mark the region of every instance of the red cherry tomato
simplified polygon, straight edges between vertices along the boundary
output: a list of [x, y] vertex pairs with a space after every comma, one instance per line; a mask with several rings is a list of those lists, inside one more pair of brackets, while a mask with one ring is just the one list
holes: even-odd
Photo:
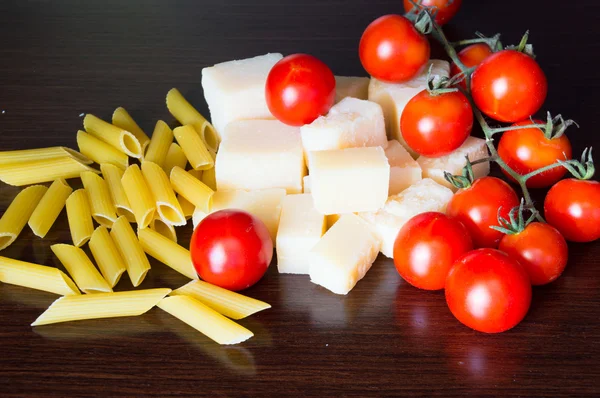
[[394, 262], [397, 270], [404, 280], [416, 287], [427, 290], [438, 290], [444, 288], [446, 277], [453, 263], [461, 256], [473, 248], [472, 241], [467, 229], [459, 221], [450, 218], [442, 213], [426, 212], [412, 218], [401, 228], [394, 245]]
[[190, 244], [190, 250], [193, 264], [200, 277], [207, 282], [231, 290], [236, 291], [248, 288], [260, 280], [265, 273], [271, 261], [273, 253], [273, 244], [267, 228], [262, 221], [247, 212], [239, 210], [221, 210], [209, 215], [200, 222], [194, 231]]
[[459, 148], [470, 135], [473, 124], [473, 112], [469, 101], [463, 93], [459, 91], [433, 95], [426, 90], [423, 90], [408, 102], [401, 115], [401, 127], [402, 135], [409, 147], [419, 154], [428, 157], [438, 157], [446, 155]]
[[[570, 142], [566, 135], [551, 139], [546, 138], [543, 131], [537, 128], [524, 128], [504, 132], [500, 140], [498, 147], [499, 156], [516, 172], [523, 175], [554, 163], [558, 160], [568, 160], [573, 156]], [[556, 167], [533, 177], [527, 180], [527, 187], [538, 188], [548, 187], [555, 183], [563, 177], [567, 171], [564, 167]], [[527, 126], [533, 124], [529, 119], [513, 125], [517, 126]], [[510, 181], [516, 181], [502, 169]], [[535, 124], [544, 124], [539, 120], [535, 120]]]
[[515, 234], [505, 235], [500, 242], [499, 249], [507, 254], [512, 258], [518, 261], [525, 269], [529, 276], [530, 280], [533, 285], [542, 285], [547, 284], [557, 279], [562, 273], [566, 266], [568, 258], [568, 248], [565, 240], [558, 230], [547, 224], [543, 223], [533, 222], [526, 227], [522, 232]]
[[274, 65], [267, 78], [265, 93], [268, 107], [272, 114], [283, 123], [294, 126], [299, 126], [310, 123], [318, 117], [327, 113], [335, 101], [335, 78], [328, 66], [313, 56], [305, 54], [294, 54], [284, 58]]
[[469, 231], [473, 240], [475, 247], [486, 247], [497, 248], [504, 234], [491, 228], [491, 226], [498, 226], [498, 212], [502, 218], [508, 219], [508, 215], [511, 209], [519, 205], [519, 199], [516, 193], [506, 182], [494, 177], [484, 177], [474, 181], [471, 187], [458, 190], [447, 205], [446, 214], [461, 221]]
[[528, 275], [519, 263], [504, 253], [494, 249], [480, 249], [469, 252], [455, 262], [447, 277], [445, 289], [446, 301], [451, 312], [461, 323], [477, 331], [488, 333], [497, 333], [505, 331], [514, 327], [524, 318], [530, 306], [532, 291]]
[[539, 110], [544, 103], [547, 93], [547, 81], [544, 73], [536, 61], [531, 57], [523, 53], [513, 50], [503, 50], [488, 57], [476, 68], [472, 75], [471, 88], [472, 97], [477, 107], [486, 115], [496, 120], [504, 122], [517, 122], [528, 118]]
[[[477, 66], [487, 58], [494, 53], [486, 43], [478, 43], [466, 47], [458, 53], [458, 57], [465, 67], [471, 68]], [[450, 73], [452, 77], [457, 75], [461, 73], [460, 69], [454, 62], [451, 65]], [[466, 84], [464, 79], [459, 84], [466, 90]]]
[[[428, 7], [434, 7], [437, 12], [435, 19], [436, 23], [443, 25], [450, 21], [458, 11], [461, 5], [462, 0], [422, 0], [420, 4], [422, 6], [419, 8]], [[406, 12], [410, 11], [414, 6], [411, 2], [411, 0], [404, 0], [404, 8]]]
[[419, 32], [409, 20], [400, 15], [390, 14], [381, 17], [372, 22], [365, 30], [361, 38], [359, 46], [359, 54], [362, 65], [368, 73], [377, 79], [390, 82], [405, 82], [416, 76], [423, 68], [430, 58], [430, 46], [426, 37]]
[[557, 229], [568, 241], [579, 242], [590, 242], [600, 238], [600, 183], [596, 181], [588, 181], [572, 179], [566, 179], [560, 181], [550, 189], [545, 199], [544, 206], [546, 221]]

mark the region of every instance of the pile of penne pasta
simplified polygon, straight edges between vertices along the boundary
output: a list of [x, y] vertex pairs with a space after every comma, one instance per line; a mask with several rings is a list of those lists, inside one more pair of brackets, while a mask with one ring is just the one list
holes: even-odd
[[[212, 126], [176, 89], [171, 89], [166, 98], [168, 110], [183, 125], [172, 130], [164, 121], [158, 121], [150, 139], [124, 108], [116, 108], [110, 124], [88, 113], [83, 122], [85, 131], [77, 131], [78, 152], [67, 147], [58, 147], [0, 152], [0, 180], [11, 186], [31, 185], [19, 192], [0, 219], [0, 251], [14, 242], [27, 224], [37, 237], [44, 238], [65, 206], [73, 244], [53, 244], [51, 249], [70, 276], [53, 267], [25, 262], [0, 256], [0, 281], [62, 295], [31, 326], [36, 326], [75, 320], [142, 315], [155, 305], [193, 327], [220, 344], [236, 344], [253, 336], [252, 332], [233, 321], [270, 307], [265, 303], [198, 280], [188, 249], [177, 244], [176, 226], [186, 225], [196, 209], [208, 213], [215, 187], [214, 161], [220, 140]], [[165, 288], [113, 292], [113, 288], [126, 271], [134, 288], [141, 284], [150, 269], [148, 255], [193, 280], [175, 291]], [[74, 191], [65, 180], [80, 177], [83, 188]], [[81, 247], [88, 243], [97, 268]], [[139, 160], [141, 167], [136, 163], [130, 164], [130, 158]], [[52, 182], [49, 187], [36, 184]], [[92, 163], [99, 164], [99, 170], [92, 167]], [[137, 223], [137, 234], [132, 226]], [[192, 170], [186, 171], [189, 162]]]

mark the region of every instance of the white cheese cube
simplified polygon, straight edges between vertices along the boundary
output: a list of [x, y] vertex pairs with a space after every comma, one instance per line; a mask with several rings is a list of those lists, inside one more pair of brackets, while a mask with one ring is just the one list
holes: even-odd
[[396, 238], [401, 228], [409, 220], [404, 218], [394, 215], [382, 209], [376, 212], [362, 213], [358, 213], [359, 216], [369, 224], [372, 230], [380, 240], [382, 245], [380, 250], [382, 254], [389, 258], [393, 258], [393, 249]]
[[415, 161], [407, 150], [396, 140], [390, 140], [386, 149], [384, 151], [390, 165], [390, 178], [389, 195], [395, 195], [422, 179], [422, 171], [420, 165]]
[[311, 187], [316, 209], [321, 213], [326, 215], [367, 211], [376, 211], [384, 205], [388, 195], [390, 168], [382, 147], [365, 147], [363, 148], [351, 148], [339, 150], [319, 151], [310, 153], [312, 166], [311, 175]]
[[303, 193], [311, 193], [311, 180], [310, 175], [307, 175], [303, 177]]
[[[431, 178], [437, 182], [456, 191], [452, 184], [445, 180], [444, 170], [454, 175], [460, 175], [466, 163], [466, 155], [471, 162], [488, 157], [489, 153], [485, 140], [471, 136], [456, 150], [448, 155], [437, 158], [429, 158], [421, 156], [417, 160], [423, 171], [423, 177]], [[489, 162], [484, 162], [473, 166], [474, 177], [479, 178], [488, 175], [490, 171], [490, 166]]]
[[250, 119], [268, 119], [273, 117], [268, 108], [265, 95], [265, 88], [267, 77], [272, 67], [282, 58], [282, 54], [276, 52], [241, 60], [235, 60], [221, 63], [202, 69], [202, 84], [204, 95], [210, 111], [212, 124], [223, 139], [225, 126], [233, 120]]
[[338, 221], [318, 242], [309, 253], [309, 273], [312, 282], [322, 286], [337, 294], [347, 294], [356, 284], [359, 280], [363, 278], [375, 260], [382, 244], [379, 239], [371, 230], [365, 221], [353, 214], [348, 214], [341, 217]]
[[218, 190], [233, 190], [237, 189], [254, 190], [273, 188], [284, 188], [289, 193], [302, 193], [302, 179], [306, 173], [306, 169], [300, 135], [299, 128], [286, 125], [276, 120], [244, 120], [231, 122], [226, 128], [226, 135], [221, 144], [216, 158], [215, 167], [216, 181]]
[[368, 77], [357, 77], [339, 76], [335, 76], [336, 86], [336, 93], [335, 102], [338, 103], [343, 99], [347, 97], [351, 97], [360, 99], [367, 100], [368, 96], [368, 88], [370, 80]]
[[326, 228], [326, 223], [325, 216], [317, 212], [314, 206], [311, 194], [298, 194], [296, 195], [288, 195], [283, 199], [282, 204], [281, 216], [276, 241], [277, 264], [279, 273], [304, 274], [309, 274], [309, 262], [308, 255], [310, 251], [320, 239], [325, 232]]
[[449, 62], [441, 60], [431, 60], [421, 73], [413, 79], [404, 83], [388, 83], [371, 78], [368, 91], [368, 99], [377, 103], [381, 106], [384, 114], [386, 129], [389, 138], [398, 140], [409, 152], [414, 159], [419, 155], [409, 148], [401, 134], [400, 123], [400, 119], [403, 111], [407, 103], [417, 94], [427, 88], [427, 78], [430, 66], [433, 65], [431, 76], [445, 77], [449, 77]]

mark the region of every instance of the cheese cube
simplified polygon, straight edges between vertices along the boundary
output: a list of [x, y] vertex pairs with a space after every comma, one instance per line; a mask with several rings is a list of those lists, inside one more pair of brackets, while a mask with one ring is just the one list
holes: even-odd
[[276, 120], [245, 120], [231, 122], [226, 128], [226, 135], [221, 144], [216, 159], [215, 165], [216, 181], [218, 190], [233, 190], [237, 189], [254, 190], [273, 188], [284, 188], [289, 193], [302, 193], [302, 179], [306, 172], [299, 128], [286, 125]]
[[427, 78], [430, 66], [433, 65], [431, 76], [449, 77], [449, 62], [441, 60], [431, 60], [417, 77], [407, 82], [403, 83], [388, 83], [371, 78], [368, 91], [368, 99], [377, 103], [381, 106], [384, 114], [386, 129], [389, 138], [398, 140], [409, 152], [414, 159], [419, 155], [409, 148], [401, 134], [400, 123], [400, 119], [403, 111], [407, 103], [417, 94], [427, 88]]
[[310, 175], [307, 175], [303, 177], [303, 193], [311, 193], [311, 180]]
[[282, 58], [282, 54], [274, 53], [241, 60], [235, 60], [221, 63], [202, 69], [202, 84], [204, 95], [210, 111], [212, 124], [223, 139], [226, 124], [234, 120], [249, 119], [263, 119], [274, 118], [268, 108], [265, 95], [265, 88], [267, 77], [272, 67]]
[[[444, 178], [444, 170], [454, 175], [460, 175], [466, 163], [466, 155], [472, 163], [476, 160], [485, 158], [489, 156], [487, 145], [485, 140], [471, 136], [455, 151], [448, 155], [437, 158], [429, 158], [421, 156], [417, 160], [423, 171], [423, 177], [431, 178], [437, 182], [456, 191], [456, 189]], [[479, 178], [488, 175], [490, 171], [490, 166], [489, 162], [484, 162], [473, 166], [474, 177]]]
[[312, 282], [322, 286], [337, 294], [347, 294], [356, 284], [359, 280], [363, 278], [375, 260], [382, 244], [379, 239], [371, 230], [366, 222], [354, 214], [348, 214], [341, 217], [338, 221], [318, 242], [309, 253], [309, 273]]
[[393, 249], [396, 238], [401, 228], [408, 220], [404, 218], [394, 215], [382, 209], [376, 212], [362, 213], [356, 214], [368, 223], [372, 230], [381, 241], [381, 253], [390, 258], [393, 258]]
[[308, 255], [310, 251], [320, 239], [325, 232], [326, 228], [326, 223], [325, 216], [317, 212], [314, 206], [311, 194], [299, 194], [297, 195], [288, 195], [283, 199], [282, 204], [281, 216], [276, 241], [277, 263], [279, 273], [308, 274], [309, 270], [309, 262]]
[[389, 195], [395, 195], [422, 179], [422, 171], [420, 165], [412, 157], [406, 149], [396, 140], [390, 140], [385, 150], [385, 154], [390, 165], [390, 178]]
[[311, 175], [311, 187], [316, 209], [321, 213], [326, 215], [367, 211], [375, 211], [383, 207], [388, 196], [390, 167], [385, 156], [384, 151], [381, 147], [365, 147], [363, 148], [351, 148], [339, 150], [319, 151], [310, 153], [312, 166]]
[[368, 88], [370, 80], [368, 77], [357, 77], [339, 76], [335, 76], [336, 86], [336, 92], [335, 103], [339, 102], [343, 99], [347, 97], [351, 97], [360, 99], [367, 100], [368, 96]]

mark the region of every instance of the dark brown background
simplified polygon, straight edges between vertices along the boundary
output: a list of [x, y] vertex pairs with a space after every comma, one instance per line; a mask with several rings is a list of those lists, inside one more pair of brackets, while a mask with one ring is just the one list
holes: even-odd
[[[515, 329], [501, 335], [485, 335], [471, 331], [457, 322], [448, 311], [442, 293], [420, 292], [401, 281], [390, 260], [379, 259], [368, 274], [347, 297], [336, 296], [310, 283], [307, 276], [278, 276], [275, 266], [248, 294], [271, 303], [273, 308], [241, 322], [255, 333], [255, 337], [240, 346], [221, 347], [156, 308], [141, 317], [68, 323], [32, 329], [29, 325], [57, 296], [8, 285], [0, 285], [0, 396], [137, 396], [322, 395], [499, 396], [598, 396], [600, 392], [600, 262], [600, 244], [571, 245], [570, 262], [564, 276], [550, 286], [535, 289], [533, 305], [526, 319]], [[381, 14], [401, 11], [401, 0], [334, 0], [286, 1], [275, 0], [135, 1], [28, 1], [4, 0], [0, 2], [0, 150], [56, 145], [75, 146], [75, 133], [81, 126], [80, 113], [92, 113], [108, 118], [115, 107], [124, 105], [148, 132], [159, 117], [173, 123], [163, 103], [167, 90], [176, 86], [205, 112], [200, 82], [201, 68], [221, 61], [272, 52], [309, 52], [325, 60], [337, 74], [363, 74], [357, 55], [357, 43], [366, 24]], [[536, 0], [466, 1], [459, 15], [446, 29], [451, 38], [470, 37], [477, 29], [489, 35], [501, 31], [505, 42], [517, 42], [524, 30], [531, 29], [540, 62], [549, 77], [550, 89], [546, 109], [578, 120], [582, 127], [570, 135], [577, 154], [585, 145], [600, 144], [597, 125], [598, 57], [600, 3], [595, 0], [565, 2]], [[64, 215], [45, 241], [35, 238], [27, 229], [16, 243], [1, 255], [47, 264], [57, 264], [48, 247], [52, 242], [69, 242]], [[176, 288], [187, 280], [156, 263], [142, 287], [164, 286]], [[0, 185], [0, 209], [4, 210], [18, 189]], [[183, 242], [189, 241], [190, 226], [178, 232]], [[118, 288], [131, 288], [126, 277]]]

